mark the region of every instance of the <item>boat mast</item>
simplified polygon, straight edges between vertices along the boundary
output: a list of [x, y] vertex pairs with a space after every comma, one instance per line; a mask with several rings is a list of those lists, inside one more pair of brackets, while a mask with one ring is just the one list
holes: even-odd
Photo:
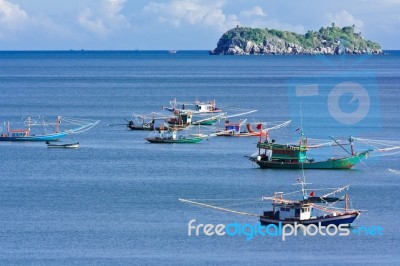
[[[306, 199], [307, 199], [306, 187], [304, 186], [306, 185], [305, 180], [303, 180], [301, 181], [302, 191], [304, 201]], [[304, 172], [304, 169], [303, 170]]]
[[[261, 145], [262, 142], [262, 133], [261, 135], [262, 131], [262, 124], [260, 124], [260, 137], [259, 135], [260, 140], [259, 141]], [[261, 149], [259, 145], [259, 155], [261, 155]]]
[[348, 211], [348, 195], [346, 192], [345, 197], [345, 213], [349, 212]]
[[27, 119], [28, 121], [28, 129], [27, 127], [28, 132], [30, 132], [30, 128], [31, 124], [30, 116], [29, 115]]
[[61, 122], [61, 118], [62, 117], [58, 116], [56, 122], [56, 126], [55, 133], [59, 133], [59, 126]]
[[354, 155], [354, 138], [352, 137], [350, 137], [349, 140], [351, 147], [351, 155]]

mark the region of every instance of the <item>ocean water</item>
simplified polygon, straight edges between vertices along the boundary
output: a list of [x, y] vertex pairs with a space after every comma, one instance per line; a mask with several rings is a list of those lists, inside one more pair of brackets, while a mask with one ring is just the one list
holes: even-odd
[[[306, 180], [315, 187], [337, 187], [349, 185], [353, 207], [365, 210], [354, 224], [355, 228], [377, 226], [383, 227], [383, 236], [352, 235], [345, 237], [302, 236], [290, 237], [284, 241], [278, 237], [255, 236], [251, 241], [244, 236], [188, 236], [188, 222], [193, 219], [204, 224], [257, 223], [257, 217], [242, 216], [181, 203], [177, 198], [188, 198], [255, 214], [270, 209], [269, 203], [261, 202], [261, 195], [272, 195], [274, 191], [290, 191], [298, 189], [292, 185], [303, 173], [296, 170], [261, 170], [244, 157], [254, 152], [257, 138], [213, 138], [194, 145], [158, 145], [146, 143], [147, 132], [132, 132], [121, 126], [107, 126], [123, 122], [134, 113], [161, 112], [161, 106], [176, 98], [183, 101], [214, 100], [222, 106], [240, 106], [259, 111], [248, 116], [249, 121], [274, 121], [293, 120], [291, 127], [270, 133], [272, 137], [284, 143], [297, 138], [295, 129], [300, 126], [310, 138], [348, 137], [351, 133], [361, 137], [396, 140], [400, 128], [399, 108], [400, 52], [389, 50], [387, 55], [367, 57], [351, 56], [338, 57], [290, 56], [209, 56], [207, 51], [180, 51], [172, 55], [164, 51], [49, 51], [23, 52], [0, 52], [0, 121], [20, 121], [23, 116], [43, 115], [50, 120], [58, 115], [102, 120], [95, 128], [64, 141], [80, 141], [81, 147], [76, 150], [47, 149], [44, 143], [24, 143], [0, 142], [0, 264], [109, 265], [204, 265], [329, 264], [400, 264], [399, 206], [395, 200], [400, 187], [400, 176], [388, 169], [400, 170], [399, 155], [385, 156], [376, 152], [352, 169], [343, 171], [309, 170], [304, 173]], [[344, 82], [354, 82], [362, 85], [368, 94], [370, 111], [359, 123], [347, 125], [333, 119], [329, 107], [329, 93], [321, 90]], [[291, 90], [292, 83], [319, 85], [321, 98], [306, 97], [301, 102]], [[330, 150], [310, 151], [314, 157], [341, 156], [345, 152], [336, 146]], [[353, 113], [359, 103], [344, 93], [343, 109]]]

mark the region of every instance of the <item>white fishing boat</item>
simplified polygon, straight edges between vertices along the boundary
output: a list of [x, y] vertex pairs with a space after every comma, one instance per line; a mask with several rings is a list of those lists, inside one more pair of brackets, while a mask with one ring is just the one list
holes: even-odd
[[53, 148], [70, 149], [75, 149], [79, 148], [79, 142], [74, 143], [58, 144], [51, 143], [48, 141], [45, 143], [47, 144], [47, 148]]
[[[224, 207], [187, 199], [178, 199], [182, 202], [194, 205], [211, 208], [216, 210], [255, 217], [259, 217], [260, 225], [279, 224], [301, 224], [305, 225], [316, 224], [320, 224], [324, 226], [331, 225], [350, 225], [359, 217], [361, 210], [351, 209], [348, 194], [343, 192], [348, 190], [350, 186], [346, 186], [339, 188], [317, 189], [306, 189], [306, 182], [300, 182], [301, 190], [288, 193], [279, 192], [275, 192], [273, 196], [268, 196], [262, 197], [262, 201], [272, 201], [272, 210], [265, 211], [260, 214], [249, 213], [244, 211], [228, 209]], [[344, 208], [337, 205], [344, 202]], [[301, 197], [296, 199], [293, 197]], [[318, 192], [321, 195], [317, 196]]]

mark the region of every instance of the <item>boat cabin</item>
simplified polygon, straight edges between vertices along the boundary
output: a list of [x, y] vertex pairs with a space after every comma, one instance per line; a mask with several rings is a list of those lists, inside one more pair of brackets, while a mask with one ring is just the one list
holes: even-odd
[[7, 137], [14, 137], [18, 138], [27, 137], [29, 136], [29, 132], [31, 131], [27, 130], [21, 129], [23, 130], [11, 130], [8, 132], [8, 136], [4, 136]]
[[272, 213], [271, 211], [267, 212], [264, 212], [264, 216], [272, 218], [278, 220], [307, 220], [311, 219], [312, 206], [309, 204], [299, 203], [295, 202], [297, 203], [274, 203], [273, 205], [274, 207]]
[[205, 112], [203, 113], [212, 112], [218, 112], [222, 111], [218, 108], [216, 108], [215, 101], [213, 102], [201, 103], [197, 102], [196, 104], [196, 108], [197, 112], [201, 112], [199, 113]]
[[232, 133], [230, 134], [240, 133], [240, 131], [241, 125], [238, 123], [232, 123], [228, 122], [226, 123], [225, 124], [225, 131], [229, 131]]
[[[306, 162], [307, 160], [306, 151], [306, 147], [298, 146], [284, 145], [272, 143], [262, 142], [264, 143], [258, 143], [257, 146], [259, 149], [259, 159], [264, 160], [280, 162], [291, 163]], [[263, 152], [260, 151], [263, 150]]]
[[306, 220], [311, 218], [311, 209], [312, 209], [311, 205], [307, 204], [286, 204], [279, 206], [279, 213], [278, 215], [281, 220], [293, 219]]
[[189, 112], [182, 112], [176, 117], [170, 118], [168, 121], [169, 124], [172, 125], [187, 125], [191, 123], [192, 121], [192, 114]]

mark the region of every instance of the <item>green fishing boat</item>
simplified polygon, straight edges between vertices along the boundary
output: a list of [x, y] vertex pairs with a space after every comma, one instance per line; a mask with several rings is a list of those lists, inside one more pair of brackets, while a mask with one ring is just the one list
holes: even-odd
[[197, 143], [209, 137], [208, 135], [199, 134], [187, 135], [177, 135], [177, 131], [175, 130], [166, 130], [168, 131], [163, 131], [155, 132], [156, 135], [152, 134], [147, 138], [144, 139], [151, 143], [164, 144], [170, 144], [177, 143], [175, 144], [193, 143]]
[[313, 159], [307, 157], [307, 151], [311, 148], [327, 147], [327, 144], [319, 145], [313, 145], [315, 146], [308, 145], [308, 140], [302, 134], [299, 145], [277, 144], [274, 140], [271, 142], [266, 141], [257, 143], [258, 155], [248, 157], [250, 159], [262, 168], [294, 169], [350, 169], [356, 164], [360, 162], [363, 158], [368, 156], [370, 149], [362, 152], [354, 152], [353, 143], [354, 138], [350, 138], [348, 143], [351, 147], [351, 152], [347, 151], [340, 142], [333, 140], [330, 146], [340, 146], [350, 154], [348, 156], [337, 158], [332, 158], [322, 161], [316, 161]]
[[206, 120], [198, 122], [199, 121], [192, 122], [192, 125], [206, 125], [210, 126], [217, 122], [219, 120], [217, 119], [213, 119], [209, 118], [209, 120]]

